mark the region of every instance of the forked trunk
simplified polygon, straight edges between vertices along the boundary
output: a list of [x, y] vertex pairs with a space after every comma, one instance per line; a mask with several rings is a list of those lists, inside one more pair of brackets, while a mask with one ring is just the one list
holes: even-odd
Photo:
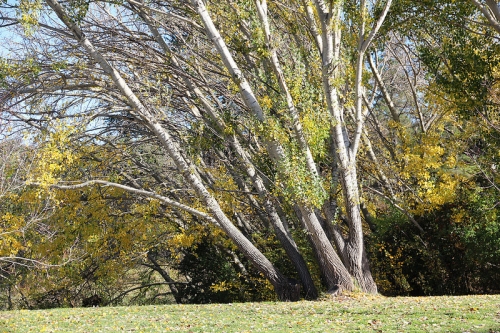
[[[340, 52], [342, 31], [341, 24], [342, 2], [330, 3], [333, 8], [329, 8], [323, 0], [314, 0], [322, 30], [322, 82], [327, 104], [331, 117], [331, 126], [336, 162], [339, 172], [339, 179], [342, 185], [344, 201], [344, 206], [347, 216], [347, 222], [349, 226], [349, 236], [345, 245], [343, 244], [341, 251], [344, 265], [363, 291], [367, 292], [376, 293], [376, 286], [372, 278], [364, 248], [360, 204], [356, 171], [356, 160], [357, 148], [364, 118], [357, 111], [357, 124], [356, 135], [351, 142], [347, 132], [344, 116], [345, 109], [342, 103], [340, 88], [336, 83], [342, 74], [338, 65], [341, 60]], [[361, 89], [362, 54], [366, 49], [365, 41], [360, 40], [357, 74], [358, 83], [356, 86], [357, 108], [359, 108], [359, 100]], [[373, 38], [371, 33], [368, 39]]]
[[342, 184], [344, 196], [344, 204], [346, 209], [349, 227], [349, 238], [343, 252], [343, 260], [349, 272], [354, 278], [362, 291], [370, 293], [377, 293], [377, 288], [372, 276], [364, 245], [364, 239], [362, 227], [361, 208], [359, 196], [355, 166], [351, 166], [343, 169], [340, 173], [340, 180]]

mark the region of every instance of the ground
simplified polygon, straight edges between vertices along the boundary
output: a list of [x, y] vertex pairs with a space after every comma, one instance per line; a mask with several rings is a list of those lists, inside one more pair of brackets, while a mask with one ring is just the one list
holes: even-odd
[[500, 332], [500, 295], [492, 296], [428, 297], [400, 297], [392, 298], [359, 294], [327, 298], [321, 301], [304, 301], [292, 303], [254, 303], [191, 305], [179, 305], [59, 309], [36, 311], [18, 311], [0, 312], [0, 333], [45, 332], [191, 332], [354, 332], [490, 332]]

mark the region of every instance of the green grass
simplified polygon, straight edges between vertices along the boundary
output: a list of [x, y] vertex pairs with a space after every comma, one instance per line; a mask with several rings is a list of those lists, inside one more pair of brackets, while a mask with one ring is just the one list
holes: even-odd
[[35, 311], [28, 310], [0, 312], [0, 333], [45, 332], [236, 332], [426, 332], [500, 332], [500, 296], [429, 297], [411, 298], [407, 297], [389, 298], [379, 296], [355, 295], [351, 297], [342, 297], [316, 302], [278, 303], [255, 303], [196, 305], [177, 305], [130, 307], [81, 308]]

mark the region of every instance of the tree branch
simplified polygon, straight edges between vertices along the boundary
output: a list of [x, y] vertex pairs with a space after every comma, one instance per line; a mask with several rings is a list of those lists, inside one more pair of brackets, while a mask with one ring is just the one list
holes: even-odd
[[154, 283], [143, 285], [136, 287], [132, 288], [121, 293], [117, 296], [105, 303], [104, 305], [108, 305], [112, 303], [118, 299], [133, 291], [153, 286], [162, 285], [181, 284], [189, 284], [185, 282], [161, 282], [159, 283]]
[[424, 230], [418, 222], [404, 209], [400, 206], [392, 199], [383, 193], [379, 191], [367, 186], [366, 188], [378, 195], [386, 199], [396, 208], [408, 217], [411, 222], [418, 228], [420, 232], [424, 233]]
[[[72, 185], [68, 185], [56, 184], [49, 186], [52, 188], [67, 190], [72, 190], [86, 187], [98, 184], [100, 185], [113, 187], [122, 189], [128, 192], [159, 200], [167, 205], [183, 210], [192, 214], [193, 215], [207, 220], [215, 225], [219, 226], [219, 223], [212, 217], [208, 214], [200, 211], [156, 193], [120, 184], [102, 180], [91, 180], [81, 183]], [[33, 183], [30, 185], [40, 185], [37, 183]]]
[[470, 2], [478, 8], [488, 21], [495, 30], [499, 33], [500, 33], [500, 26], [499, 22], [500, 14], [496, 1], [487, 0], [487, 4], [486, 6], [480, 3], [480, 1], [476, 0], [470, 0]]

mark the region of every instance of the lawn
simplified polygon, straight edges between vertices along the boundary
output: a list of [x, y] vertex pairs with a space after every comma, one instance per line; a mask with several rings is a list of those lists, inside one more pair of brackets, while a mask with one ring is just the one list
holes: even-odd
[[348, 297], [344, 296], [323, 301], [288, 303], [255, 303], [192, 305], [180, 305], [59, 309], [36, 311], [16, 311], [0, 312], [0, 333], [45, 332], [236, 332], [426, 332], [500, 332], [500, 296], [426, 297], [413, 298], [407, 297], [388, 298], [380, 296], [355, 295]]

